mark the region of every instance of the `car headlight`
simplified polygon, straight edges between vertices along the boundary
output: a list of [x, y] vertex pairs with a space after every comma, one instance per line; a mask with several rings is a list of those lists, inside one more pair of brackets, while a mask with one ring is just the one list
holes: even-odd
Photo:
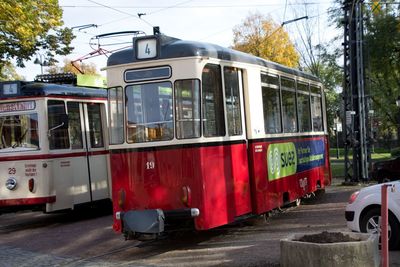
[[360, 192], [361, 191], [354, 191], [356, 192], [352, 193], [349, 199], [348, 203], [350, 204], [354, 203], [354, 202], [357, 198]]

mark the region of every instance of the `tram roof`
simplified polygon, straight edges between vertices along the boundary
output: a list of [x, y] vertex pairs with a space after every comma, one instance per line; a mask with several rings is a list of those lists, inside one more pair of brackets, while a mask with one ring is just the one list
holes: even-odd
[[[296, 69], [287, 67], [252, 55], [217, 45], [203, 42], [187, 41], [182, 40], [164, 35], [156, 35], [154, 36], [148, 36], [148, 38], [156, 38], [159, 42], [159, 52], [156, 59], [167, 59], [200, 56], [214, 58], [224, 60], [242, 62], [262, 66], [309, 79], [315, 81], [320, 81], [317, 77], [308, 73], [303, 72]], [[138, 59], [135, 55], [135, 50], [133, 47], [128, 49], [123, 50], [113, 53], [108, 59], [107, 66], [112, 66], [131, 63], [142, 62], [146, 60]], [[143, 39], [147, 37], [140, 37], [136, 39]], [[154, 59], [147, 59], [149, 60], [155, 60]], [[133, 42], [135, 44], [135, 38]]]
[[[93, 88], [77, 86], [65, 84], [44, 83], [38, 82], [15, 81], [11, 82], [0, 82], [0, 99], [4, 99], [12, 97], [19, 97], [23, 96], [25, 97], [29, 96], [33, 97], [40, 96], [69, 96], [74, 97], [97, 98], [107, 98], [107, 90], [100, 88]], [[7, 84], [10, 89], [10, 85], [14, 85], [14, 89], [12, 91], [4, 89]]]

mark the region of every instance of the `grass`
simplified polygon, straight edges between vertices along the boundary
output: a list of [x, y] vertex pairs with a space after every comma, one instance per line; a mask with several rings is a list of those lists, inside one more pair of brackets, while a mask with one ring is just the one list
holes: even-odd
[[[331, 165], [332, 177], [336, 178], [339, 177], [343, 177], [344, 175], [344, 157], [342, 153], [340, 156], [338, 160], [335, 153], [331, 153], [333, 152], [331, 149], [330, 159]], [[391, 154], [389, 153], [373, 153], [371, 156], [373, 162], [379, 160], [386, 160], [391, 158]], [[348, 158], [352, 159], [352, 155]]]
[[331, 167], [332, 177], [336, 178], [339, 177], [343, 177], [344, 175], [344, 162], [331, 162]]

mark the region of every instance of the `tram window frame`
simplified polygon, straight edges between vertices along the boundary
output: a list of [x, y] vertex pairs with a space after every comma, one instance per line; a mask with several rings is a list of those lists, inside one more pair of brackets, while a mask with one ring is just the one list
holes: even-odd
[[88, 122], [89, 134], [90, 144], [90, 148], [103, 148], [105, 145], [104, 141], [103, 126], [103, 117], [101, 109], [101, 104], [99, 103], [87, 103], [86, 106], [87, 110]]
[[281, 94], [282, 112], [283, 132], [288, 133], [298, 133], [297, 108], [297, 102], [296, 95], [295, 80], [290, 78], [281, 76]]
[[[271, 74], [261, 73], [261, 80], [262, 84], [261, 84], [263, 108], [264, 122], [264, 130], [266, 134], [274, 134], [282, 132], [282, 127], [281, 104], [281, 98], [279, 84], [279, 76]], [[271, 102], [271, 100], [275, 100], [275, 102]]]
[[[202, 115], [203, 133], [204, 137], [218, 137], [226, 135], [224, 105], [224, 100], [222, 84], [221, 65], [213, 64], [208, 63], [204, 67], [202, 71]], [[210, 77], [205, 76], [209, 71]]]
[[298, 80], [297, 85], [297, 106], [298, 122], [298, 126], [299, 132], [310, 132], [312, 131], [311, 114], [311, 105], [309, 84], [305, 82], [299, 82]]
[[[49, 142], [49, 146], [50, 150], [66, 149], [70, 149], [70, 143], [69, 138], [68, 127], [63, 124], [63, 118], [67, 117], [65, 101], [61, 100], [49, 99], [47, 102], [48, 124]], [[55, 113], [50, 111], [50, 109], [53, 105], [57, 108], [59, 108], [59, 112]]]
[[[311, 84], [310, 87], [311, 106], [312, 126], [314, 132], [320, 132], [324, 131], [323, 107], [322, 100], [322, 87], [315, 85]], [[316, 110], [319, 110], [318, 114], [316, 114]]]
[[[124, 92], [122, 87], [114, 87], [108, 89], [108, 107], [109, 119], [110, 123], [109, 126], [110, 144], [114, 145], [115, 144], [120, 144], [124, 143], [124, 112], [125, 108], [124, 97]], [[115, 97], [111, 94], [115, 91]]]
[[[199, 79], [186, 79], [184, 80], [176, 80], [174, 84], [175, 120], [175, 133], [177, 139], [190, 139], [197, 138], [201, 137], [202, 132], [201, 121], [201, 93], [200, 88], [201, 84]], [[186, 87], [181, 86], [180, 83], [190, 83], [190, 90]], [[183, 93], [184, 91], [188, 91], [185, 97]]]
[[82, 125], [80, 103], [78, 102], [68, 101], [67, 103], [68, 119], [68, 123], [69, 137], [71, 149], [83, 149]]
[[227, 119], [228, 133], [229, 136], [238, 136], [243, 134], [242, 123], [242, 116], [241, 109], [242, 105], [241, 102], [240, 91], [243, 87], [242, 82], [242, 70], [234, 67], [223, 67], [224, 75], [225, 99], [225, 106]]
[[[126, 123], [126, 127], [127, 143], [140, 143], [172, 140], [174, 137], [173, 100], [173, 89], [171, 81], [159, 81], [157, 82], [134, 84], [126, 86], [125, 91]], [[170, 90], [169, 98], [163, 99], [161, 92], [162, 88]], [[165, 107], [169, 109], [163, 114], [164, 120], [159, 117], [158, 120], [154, 121], [155, 117], [163, 115], [159, 112]], [[170, 117], [170, 120], [165, 120], [166, 116]], [[148, 127], [153, 125], [157, 127]], [[168, 88], [164, 86], [168, 84]], [[136, 97], [134, 91], [136, 89]], [[155, 107], [159, 107], [158, 111]]]

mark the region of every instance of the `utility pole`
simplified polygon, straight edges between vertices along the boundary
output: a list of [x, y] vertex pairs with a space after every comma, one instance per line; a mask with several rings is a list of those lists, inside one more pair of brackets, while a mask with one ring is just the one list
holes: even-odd
[[[345, 124], [343, 128], [345, 161], [345, 183], [359, 183], [357, 182], [368, 180], [368, 162], [370, 158], [369, 143], [368, 118], [368, 102], [366, 98], [364, 83], [363, 40], [363, 0], [345, 0], [343, 4], [344, 14], [344, 85], [343, 89], [344, 97], [344, 120]], [[353, 159], [349, 159], [352, 151]]]

